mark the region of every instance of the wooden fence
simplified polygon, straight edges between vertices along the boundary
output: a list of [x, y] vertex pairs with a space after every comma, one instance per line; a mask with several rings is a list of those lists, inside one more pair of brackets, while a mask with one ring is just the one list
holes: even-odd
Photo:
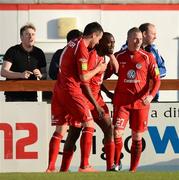
[[[55, 80], [43, 80], [39, 81], [33, 80], [11, 80], [7, 81], [1, 80], [0, 83], [0, 91], [52, 91], [55, 83]], [[179, 79], [162, 79], [161, 82], [160, 90], [179, 90]], [[115, 80], [105, 80], [104, 83], [109, 90], [114, 90], [115, 86], [117, 81]]]

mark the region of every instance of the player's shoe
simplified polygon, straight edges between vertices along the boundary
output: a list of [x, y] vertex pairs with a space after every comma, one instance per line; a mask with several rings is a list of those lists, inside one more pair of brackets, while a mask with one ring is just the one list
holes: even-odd
[[122, 168], [122, 162], [120, 160], [119, 165], [116, 166], [117, 171], [120, 171]]
[[122, 169], [122, 165], [121, 160], [119, 165], [113, 165], [113, 167], [109, 170], [107, 171], [112, 171], [117, 172], [121, 170]]
[[131, 170], [130, 168], [129, 172], [134, 173], [136, 172], [136, 169]]
[[46, 173], [57, 173], [59, 171], [57, 169], [51, 170], [52, 169], [48, 169], [47, 168]]
[[110, 171], [117, 172], [119, 170], [116, 170], [116, 165], [113, 165], [111, 169], [110, 169], [106, 171]]
[[80, 168], [79, 167], [78, 172], [82, 172], [86, 173], [91, 172], [100, 172], [98, 171], [91, 166], [88, 166], [84, 168]]

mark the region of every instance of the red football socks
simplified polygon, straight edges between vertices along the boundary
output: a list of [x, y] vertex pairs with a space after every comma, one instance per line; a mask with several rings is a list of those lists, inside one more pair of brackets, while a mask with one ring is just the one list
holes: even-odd
[[110, 170], [112, 167], [114, 163], [114, 154], [115, 148], [114, 150], [115, 146], [113, 141], [111, 141], [104, 144], [104, 145], [106, 156], [106, 157], [107, 170]]
[[55, 131], [50, 141], [49, 146], [49, 162], [48, 169], [51, 170], [55, 170], [55, 165], [56, 161], [59, 151], [60, 147], [60, 143], [63, 137], [62, 136], [62, 135], [56, 132]]
[[132, 140], [131, 152], [131, 156], [130, 171], [131, 171], [135, 172], [138, 166], [139, 161], [141, 156], [142, 150], [142, 140], [136, 141], [137, 140]]
[[89, 164], [89, 159], [92, 143], [92, 138], [94, 130], [94, 128], [89, 127], [85, 127], [82, 132], [82, 135], [80, 141], [81, 155], [81, 159], [80, 168], [84, 168], [88, 166]]
[[114, 138], [115, 144], [115, 152], [114, 161], [115, 165], [119, 165], [120, 161], [121, 151], [122, 151], [123, 143], [122, 137], [118, 137], [120, 138]]
[[70, 169], [69, 168], [73, 155], [74, 151], [72, 150], [70, 151], [64, 151], [63, 153], [62, 162], [61, 166], [60, 171], [66, 172]]

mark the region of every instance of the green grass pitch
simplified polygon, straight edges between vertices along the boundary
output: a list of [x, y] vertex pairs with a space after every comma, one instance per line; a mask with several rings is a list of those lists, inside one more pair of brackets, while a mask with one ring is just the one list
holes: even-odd
[[88, 173], [79, 173], [75, 172], [65, 173], [0, 173], [0, 180], [174, 180], [179, 179], [179, 171], [174, 171], [162, 172], [164, 171], [158, 172], [152, 172], [146, 171], [148, 172], [141, 171], [134, 173], [132, 173], [127, 171], [124, 171], [120, 172], [108, 172]]

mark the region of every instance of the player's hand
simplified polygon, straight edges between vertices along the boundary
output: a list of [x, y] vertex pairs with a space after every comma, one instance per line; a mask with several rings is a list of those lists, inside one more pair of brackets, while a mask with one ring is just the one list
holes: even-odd
[[153, 98], [153, 96], [151, 95], [150, 95], [146, 96], [146, 97], [143, 101], [144, 105], [146, 105], [150, 104]]
[[98, 114], [99, 120], [103, 119], [105, 114], [104, 109], [99, 106], [96, 106], [96, 108], [98, 112]]
[[111, 54], [109, 55], [110, 61], [109, 61], [111, 69], [113, 69], [115, 73], [118, 73], [119, 67], [118, 61], [117, 60], [115, 56], [113, 55], [115, 54]]
[[103, 62], [101, 62], [98, 64], [99, 72], [104, 72], [106, 70], [107, 66], [107, 64]]
[[43, 78], [42, 77], [42, 75], [39, 69], [35, 69], [34, 68], [33, 73], [35, 76], [36, 77], [39, 79]]
[[28, 70], [25, 71], [21, 73], [21, 78], [23, 79], [27, 79], [31, 76], [30, 75], [34, 74], [30, 71], [26, 71]]

